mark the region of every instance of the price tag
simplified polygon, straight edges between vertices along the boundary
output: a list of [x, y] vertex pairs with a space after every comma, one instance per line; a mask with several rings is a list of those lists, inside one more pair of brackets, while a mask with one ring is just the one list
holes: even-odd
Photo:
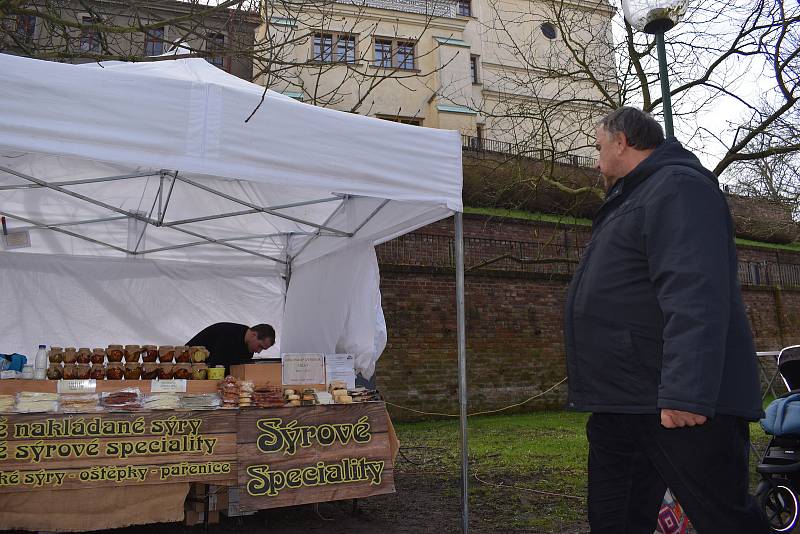
[[57, 382], [57, 393], [96, 393], [96, 379], [86, 379], [84, 380], [61, 380]]
[[156, 393], [165, 393], [169, 392], [174, 393], [185, 393], [187, 389], [187, 380], [183, 379], [172, 379], [168, 380], [156, 380], [151, 382], [151, 392]]

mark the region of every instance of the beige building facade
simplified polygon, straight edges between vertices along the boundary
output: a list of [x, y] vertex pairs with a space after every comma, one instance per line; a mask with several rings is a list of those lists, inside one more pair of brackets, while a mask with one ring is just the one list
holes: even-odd
[[143, 2], [132, 2], [116, 0], [39, 0], [20, 3], [3, 14], [0, 27], [0, 52], [23, 55], [36, 58], [79, 63], [106, 60], [140, 61], [153, 59], [170, 51], [180, 56], [200, 56], [221, 69], [250, 81], [253, 73], [253, 48], [255, 32], [262, 22], [258, 11], [214, 10], [208, 6], [174, 0], [162, 0]]
[[584, 59], [589, 58], [595, 70], [609, 73], [608, 80], [599, 81], [612, 93], [614, 89], [610, 22], [614, 12], [604, 0], [589, 2], [558, 0], [446, 0], [422, 1], [386, 0], [305, 2], [303, 10], [285, 8], [288, 4], [267, 0], [263, 5], [264, 22], [256, 37], [257, 47], [277, 51], [266, 63], [256, 59], [254, 80], [269, 88], [316, 105], [423, 126], [459, 130], [468, 144], [492, 144], [504, 151], [534, 155], [542, 149], [567, 154], [592, 155], [591, 126], [602, 112], [596, 102], [602, 100], [597, 81], [577, 74], [575, 48], [579, 48]]

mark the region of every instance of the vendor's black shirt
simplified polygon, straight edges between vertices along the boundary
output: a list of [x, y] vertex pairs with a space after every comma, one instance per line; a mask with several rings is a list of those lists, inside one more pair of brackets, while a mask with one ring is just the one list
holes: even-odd
[[205, 328], [186, 343], [187, 346], [204, 346], [211, 352], [207, 363], [209, 367], [217, 365], [225, 365], [226, 376], [230, 371], [230, 365], [249, 363], [254, 353], [248, 350], [244, 340], [245, 335], [249, 327], [241, 324], [223, 322], [214, 324]]

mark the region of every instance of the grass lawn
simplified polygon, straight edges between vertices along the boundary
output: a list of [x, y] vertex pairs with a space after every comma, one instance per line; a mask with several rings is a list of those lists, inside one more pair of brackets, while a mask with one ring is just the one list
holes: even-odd
[[[488, 532], [495, 528], [534, 532], [581, 532], [585, 530], [586, 463], [587, 451], [585, 424], [588, 414], [565, 412], [539, 412], [519, 415], [474, 417], [469, 419], [470, 473], [470, 495], [471, 517]], [[443, 490], [449, 499], [459, 499], [460, 453], [460, 437], [458, 419], [439, 421], [395, 424], [402, 451], [396, 466], [398, 474], [421, 478], [433, 476], [449, 481]], [[759, 453], [765, 449], [768, 438], [756, 422], [751, 427], [751, 437]], [[755, 470], [758, 456], [751, 453], [751, 479], [753, 491], [758, 480]]]
[[[566, 527], [583, 522], [585, 518], [585, 491], [587, 447], [584, 428], [588, 415], [568, 412], [540, 412], [528, 414], [474, 417], [469, 419], [470, 473], [470, 503], [476, 518], [492, 523], [500, 521], [515, 529], [534, 529], [546, 532], [563, 532]], [[456, 479], [460, 476], [460, 437], [458, 419], [440, 421], [396, 424], [396, 431], [401, 442], [402, 454], [398, 459], [397, 470], [417, 472], [421, 475], [436, 473]], [[459, 488], [457, 484], [448, 488], [452, 497], [458, 500]]]

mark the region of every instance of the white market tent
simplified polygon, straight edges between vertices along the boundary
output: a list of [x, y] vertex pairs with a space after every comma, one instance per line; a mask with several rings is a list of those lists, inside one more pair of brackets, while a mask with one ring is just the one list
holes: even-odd
[[[32, 354], [36, 344], [103, 346], [108, 343], [181, 344], [206, 325], [220, 321], [274, 324], [279, 342], [267, 355], [289, 352], [348, 352], [356, 354], [356, 366], [369, 377], [385, 341], [374, 246], [437, 220], [456, 214], [462, 440], [466, 438], [463, 308], [463, 250], [461, 246], [461, 144], [458, 132], [421, 128], [310, 106], [227, 74], [200, 59], [76, 66], [0, 54], [0, 216], [7, 218], [9, 235], [0, 240], [0, 306], [5, 311], [0, 326], [0, 351]], [[462, 528], [466, 529], [466, 479], [464, 475]]]

